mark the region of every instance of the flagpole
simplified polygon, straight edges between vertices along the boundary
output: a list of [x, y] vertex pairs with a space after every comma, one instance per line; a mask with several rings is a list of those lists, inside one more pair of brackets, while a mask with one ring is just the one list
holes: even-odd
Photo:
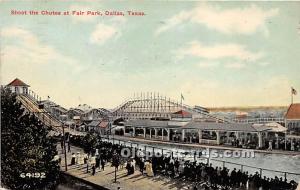
[[181, 97], [181, 109], [182, 107], [182, 95]]
[[293, 88], [291, 88], [291, 104], [293, 104]]
[[182, 101], [182, 97], [183, 97], [181, 92], [181, 111], [183, 108]]
[[291, 88], [291, 104], [293, 104], [293, 95], [297, 95], [297, 91], [292, 87]]

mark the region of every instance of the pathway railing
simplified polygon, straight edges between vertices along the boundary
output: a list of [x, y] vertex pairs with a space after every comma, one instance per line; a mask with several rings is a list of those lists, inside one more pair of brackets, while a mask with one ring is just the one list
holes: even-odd
[[[208, 163], [212, 163], [214, 167], [227, 167], [227, 168], [232, 170], [234, 168], [240, 169], [242, 171], [248, 171], [250, 175], [251, 174], [258, 172], [261, 177], [265, 176], [274, 178], [275, 176], [284, 178], [298, 182], [300, 178], [300, 173], [284, 171], [277, 170], [247, 165], [248, 164], [243, 164], [231, 162], [230, 161], [220, 160], [208, 157], [199, 157], [199, 156], [195, 154], [191, 154], [184, 157], [190, 159], [186, 159], [184, 160], [189, 160], [200, 161]], [[122, 140], [108, 137], [103, 135], [102, 140], [113, 143], [113, 144], [117, 144], [132, 148], [141, 149], [145, 154], [145, 155], [150, 152], [152, 152], [152, 156], [153, 155], [158, 152], [163, 155], [168, 155], [174, 157], [178, 156], [178, 151], [171, 150], [167, 148], [155, 147], [157, 146], [141, 144], [134, 142], [126, 140]], [[180, 155], [188, 153], [186, 152], [181, 152]], [[190, 153], [193, 153], [193, 151], [190, 151]]]
[[254, 123], [261, 124], [273, 122], [283, 123], [285, 122], [284, 118], [278, 117], [280, 118], [258, 118], [242, 119], [233, 119], [232, 122], [239, 123]]

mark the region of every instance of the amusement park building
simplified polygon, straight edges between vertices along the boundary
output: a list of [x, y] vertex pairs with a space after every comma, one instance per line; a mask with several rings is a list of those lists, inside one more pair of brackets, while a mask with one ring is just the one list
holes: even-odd
[[17, 78], [15, 79], [7, 85], [5, 86], [11, 90], [11, 92], [18, 94], [26, 94], [28, 93], [28, 89], [29, 85], [28, 85], [19, 79]]
[[[256, 139], [258, 147], [262, 148], [266, 136], [266, 132], [270, 131], [270, 127], [262, 125], [258, 126], [254, 124], [234, 123], [219, 123], [215, 122], [189, 121], [167, 121], [145, 120], [130, 120], [125, 122], [124, 133], [126, 136], [137, 137], [141, 137], [147, 139], [157, 139], [165, 141], [174, 141], [189, 142], [194, 142], [196, 141], [200, 143], [210, 144], [214, 144], [218, 145], [224, 142], [225, 137], [229, 137], [233, 132], [236, 137], [241, 138], [245, 137], [251, 133]], [[214, 137], [210, 139], [203, 138], [207, 135], [210, 135]]]
[[288, 109], [285, 116], [285, 125], [288, 129], [290, 131], [294, 131], [298, 134], [300, 134], [300, 103], [293, 103], [295, 104], [291, 104]]

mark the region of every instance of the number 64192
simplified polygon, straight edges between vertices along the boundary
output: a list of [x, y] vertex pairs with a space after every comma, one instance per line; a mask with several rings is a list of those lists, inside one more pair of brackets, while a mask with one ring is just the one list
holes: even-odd
[[46, 178], [46, 174], [43, 172], [28, 173], [30, 172], [26, 173], [21, 173], [20, 176], [22, 178]]

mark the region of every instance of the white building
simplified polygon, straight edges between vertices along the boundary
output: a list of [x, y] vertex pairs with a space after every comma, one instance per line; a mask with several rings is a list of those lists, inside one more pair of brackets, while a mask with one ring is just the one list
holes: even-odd
[[5, 86], [11, 90], [11, 92], [19, 94], [28, 94], [28, 87], [30, 87], [30, 86], [26, 84], [22, 81], [19, 79], [17, 78], [15, 79], [7, 85]]

